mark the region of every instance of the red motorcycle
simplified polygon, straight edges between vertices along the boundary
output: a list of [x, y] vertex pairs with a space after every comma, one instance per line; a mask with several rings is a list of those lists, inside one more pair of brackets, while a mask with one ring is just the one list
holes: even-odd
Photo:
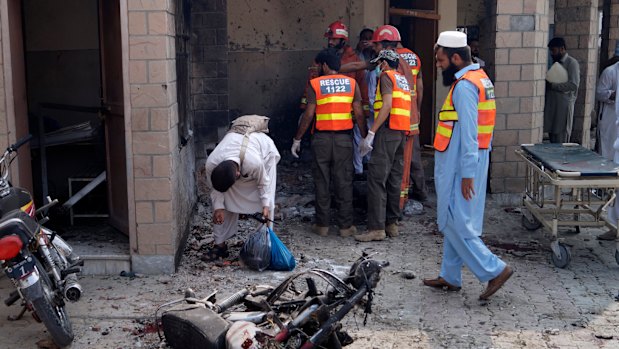
[[2, 268], [16, 288], [4, 302], [8, 307], [20, 300], [23, 307], [19, 315], [9, 318], [16, 321], [21, 318], [26, 310], [31, 311], [34, 318], [44, 324], [57, 345], [61, 347], [68, 346], [73, 340], [72, 326], [65, 309], [65, 299], [74, 302], [80, 299], [82, 290], [76, 276], [84, 262], [72, 252], [72, 248], [54, 232], [41, 225], [49, 220], [46, 216], [38, 220], [37, 215], [44, 215], [50, 207], [58, 202], [48, 199], [48, 204], [36, 210], [31, 194], [25, 189], [13, 187], [8, 179], [10, 165], [17, 156], [17, 149], [33, 137], [29, 136], [6, 148], [0, 160], [0, 261]]

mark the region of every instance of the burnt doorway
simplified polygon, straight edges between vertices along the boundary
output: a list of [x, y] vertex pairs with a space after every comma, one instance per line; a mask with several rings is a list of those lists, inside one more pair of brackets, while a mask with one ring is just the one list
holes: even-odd
[[417, 1], [391, 0], [389, 10], [389, 23], [398, 28], [402, 37], [403, 46], [412, 50], [419, 56], [422, 63], [422, 72], [424, 91], [421, 109], [420, 132], [420, 141], [422, 145], [431, 145], [433, 140], [435, 125], [434, 121], [435, 107], [434, 84], [436, 80], [436, 71], [434, 63], [434, 44], [438, 36], [438, 23], [439, 17], [437, 0], [423, 0]]
[[62, 224], [71, 225], [77, 216], [82, 221], [106, 222], [123, 233], [128, 235], [128, 222], [127, 181], [122, 74], [119, 0], [22, 0], [22, 8], [29, 129], [35, 137], [32, 143], [32, 162], [35, 200], [39, 206], [47, 195], [59, 199], [61, 204], [76, 198], [76, 194], [88, 183], [98, 184], [71, 208], [71, 221], [62, 219]]

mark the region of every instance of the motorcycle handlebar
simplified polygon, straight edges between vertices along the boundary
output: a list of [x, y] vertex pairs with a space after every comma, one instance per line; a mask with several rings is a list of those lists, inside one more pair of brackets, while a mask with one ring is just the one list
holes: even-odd
[[28, 134], [28, 135], [21, 139], [16, 142], [16, 143], [9, 146], [10, 151], [17, 151], [17, 149], [23, 145], [28, 142], [33, 138], [32, 134]]

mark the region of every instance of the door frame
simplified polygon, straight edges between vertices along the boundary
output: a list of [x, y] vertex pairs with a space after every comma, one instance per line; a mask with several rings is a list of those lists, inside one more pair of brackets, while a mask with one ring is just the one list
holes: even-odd
[[120, 16], [122, 55], [123, 91], [124, 97], [125, 142], [126, 171], [127, 173], [127, 192], [128, 224], [130, 244], [130, 254], [138, 254], [137, 230], [135, 210], [135, 202], [133, 162], [132, 132], [130, 86], [129, 81], [129, 34], [128, 30], [129, 26], [128, 17], [128, 0], [120, 0]]
[[[28, 124], [28, 109], [26, 91], [25, 58], [25, 49], [23, 45], [23, 40], [21, 0], [8, 0], [0, 2], [0, 15], [2, 42], [2, 63], [4, 78], [5, 115], [4, 119], [6, 130], [6, 135], [0, 136], [2, 147], [12, 144], [29, 133]], [[10, 178], [12, 178], [13, 184], [28, 189], [31, 193], [33, 188], [32, 179], [31, 157], [28, 145], [24, 145], [20, 151], [15, 163], [11, 168]]]
[[[2, 44], [2, 68], [4, 75], [4, 94], [6, 109], [4, 121], [0, 117], [0, 123], [5, 122], [7, 131], [7, 136], [0, 135], [0, 142], [13, 143], [22, 136], [28, 133], [27, 117], [20, 118], [25, 122], [25, 129], [18, 118], [16, 112], [27, 113], [25, 67], [25, 49], [23, 45], [23, 29], [21, 25], [22, 16], [21, 11], [21, 0], [0, 1], [0, 25]], [[127, 171], [127, 188], [128, 222], [130, 245], [130, 254], [137, 253], [137, 233], [135, 209], [131, 117], [131, 107], [129, 79], [129, 69], [128, 0], [120, 0], [119, 4], [122, 53], [123, 94], [125, 117], [125, 151]], [[30, 156], [28, 151], [22, 151], [18, 160], [17, 166], [12, 167], [11, 177], [16, 179], [13, 184], [32, 189], [32, 170], [30, 166]], [[17, 6], [20, 10], [19, 25], [10, 25], [9, 12], [10, 6]], [[23, 91], [15, 90], [14, 86], [23, 87]], [[20, 49], [12, 49], [18, 41]]]

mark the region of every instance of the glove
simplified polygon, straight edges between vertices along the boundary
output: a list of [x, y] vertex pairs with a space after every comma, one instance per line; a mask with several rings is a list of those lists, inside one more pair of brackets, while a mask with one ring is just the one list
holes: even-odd
[[368, 131], [368, 135], [364, 138], [359, 147], [359, 152], [362, 157], [368, 154], [373, 148], [373, 142], [375, 134], [374, 132], [370, 131]]
[[298, 153], [300, 150], [300, 148], [301, 140], [293, 139], [293, 143], [291, 148], [291, 152], [292, 154], [295, 158], [299, 158]]

